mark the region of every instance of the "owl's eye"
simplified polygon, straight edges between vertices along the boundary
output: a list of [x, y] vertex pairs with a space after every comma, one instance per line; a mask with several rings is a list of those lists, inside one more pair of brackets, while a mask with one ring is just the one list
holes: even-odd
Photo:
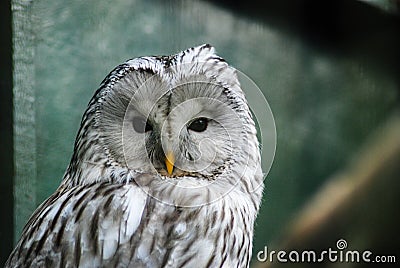
[[153, 129], [151, 125], [145, 118], [137, 116], [133, 118], [132, 123], [134, 130], [138, 133], [144, 133], [152, 130]]
[[208, 123], [210, 119], [204, 117], [200, 117], [191, 122], [189, 126], [188, 125], [188, 129], [198, 132], [202, 132], [206, 130], [208, 125]]

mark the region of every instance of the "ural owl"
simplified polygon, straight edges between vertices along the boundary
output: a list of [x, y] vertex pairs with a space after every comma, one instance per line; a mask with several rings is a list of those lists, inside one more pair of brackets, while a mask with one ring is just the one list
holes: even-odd
[[73, 156], [59, 187], [33, 214], [24, 229], [19, 242], [6, 263], [6, 267], [24, 266], [35, 267], [204, 267], [248, 267], [251, 260], [253, 227], [258, 211], [263, 191], [263, 178], [259, 148], [254, 121], [235, 72], [221, 57], [217, 56], [210, 45], [201, 45], [170, 56], [141, 57], [129, 60], [118, 66], [105, 78], [89, 103], [82, 119], [75, 143]]

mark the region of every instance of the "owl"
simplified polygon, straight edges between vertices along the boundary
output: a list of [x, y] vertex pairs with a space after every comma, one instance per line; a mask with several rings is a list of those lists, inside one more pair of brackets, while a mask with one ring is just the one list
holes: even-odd
[[75, 142], [73, 155], [59, 187], [33, 214], [24, 228], [20, 239], [6, 263], [6, 267], [205, 267], [248, 267], [251, 260], [253, 229], [263, 193], [263, 174], [261, 168], [261, 159], [254, 120], [237, 77], [237, 72], [215, 53], [214, 48], [207, 44], [187, 49], [172, 56], [154, 56], [131, 59], [118, 66], [104, 79], [87, 106]]

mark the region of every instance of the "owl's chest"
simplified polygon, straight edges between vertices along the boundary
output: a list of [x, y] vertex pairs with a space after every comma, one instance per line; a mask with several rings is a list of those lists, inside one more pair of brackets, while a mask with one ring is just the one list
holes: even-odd
[[229, 267], [247, 267], [249, 256], [251, 252], [251, 231], [247, 228], [253, 224], [251, 222], [246, 223], [246, 218], [241, 216], [240, 209], [224, 208], [211, 205], [199, 208], [177, 208], [160, 203], [150, 205], [152, 213], [144, 212], [141, 224], [135, 234], [136, 240], [134, 247], [134, 252], [130, 261], [136, 264], [134, 266], [153, 267], [212, 267], [216, 266]]

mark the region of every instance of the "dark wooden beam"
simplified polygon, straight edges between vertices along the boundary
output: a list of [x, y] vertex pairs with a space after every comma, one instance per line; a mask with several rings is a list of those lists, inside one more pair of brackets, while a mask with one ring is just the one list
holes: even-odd
[[0, 227], [0, 266], [3, 266], [11, 251], [13, 246], [13, 221], [14, 217], [13, 210], [13, 175], [14, 171], [13, 164], [13, 96], [12, 92], [13, 88], [12, 77], [12, 42], [11, 9], [11, 1], [4, 0], [0, 2], [0, 32], [2, 36], [0, 44], [0, 121], [0, 140], [1, 144], [0, 163], [0, 212], [1, 216]]

